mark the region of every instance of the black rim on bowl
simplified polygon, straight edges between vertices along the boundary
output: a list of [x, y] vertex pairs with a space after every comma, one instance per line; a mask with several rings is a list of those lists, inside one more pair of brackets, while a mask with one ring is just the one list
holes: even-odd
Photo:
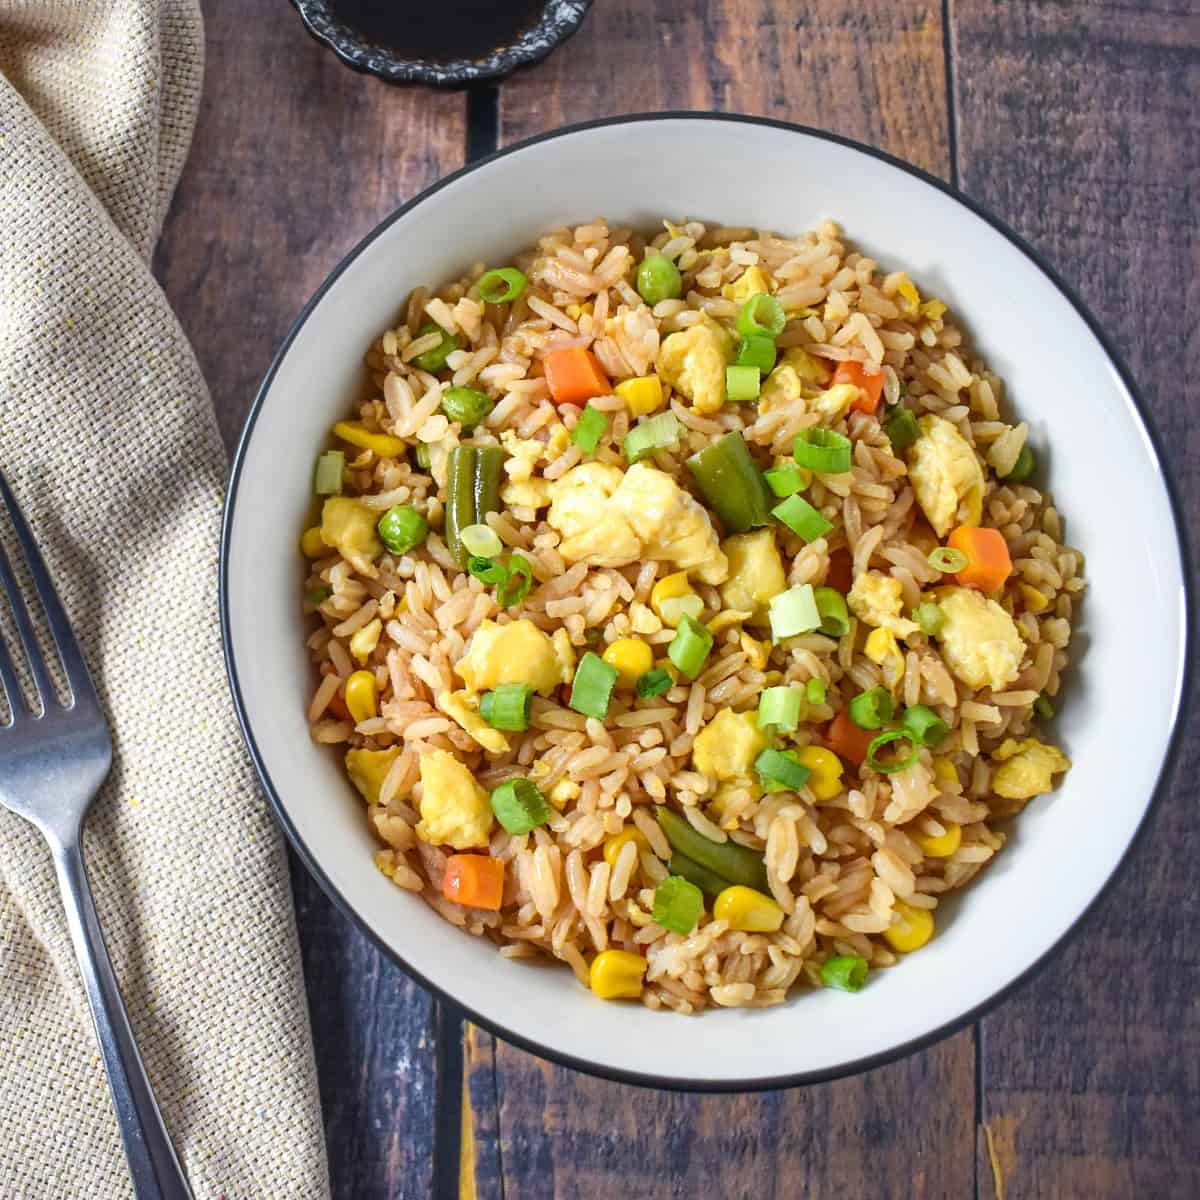
[[[680, 111], [633, 115], [575, 124], [522, 141], [472, 163], [432, 185], [384, 219], [344, 257], [305, 305], [275, 356], [248, 415], [233, 464], [222, 529], [219, 590], [220, 618], [226, 666], [238, 720], [262, 785], [295, 851], [335, 905], [386, 955], [431, 993], [463, 1010], [470, 1019], [493, 1034], [529, 1052], [569, 1068], [628, 1084], [688, 1092], [744, 1092], [783, 1088], [847, 1077], [895, 1061], [952, 1035], [989, 1012], [1034, 975], [1078, 933], [1128, 861], [1161, 800], [1178, 757], [1192, 695], [1190, 664], [1195, 628], [1193, 573], [1181, 500], [1146, 405], [1119, 354], [1080, 298], [1038, 251], [991, 213], [941, 180], [885, 152], [841, 136], [797, 124], [765, 118]], [[1096, 338], [1128, 392], [1153, 451], [1168, 498], [1182, 570], [1184, 594], [1184, 672], [1168, 744], [1149, 802], [1135, 831], [1108, 879], [1059, 940], [1009, 983], [971, 1009], [926, 1034], [876, 1054], [828, 1069], [741, 1080], [665, 1077], [619, 1069], [552, 1050], [508, 1030], [430, 982], [396, 953], [338, 891], [294, 826], [268, 772], [246, 712], [231, 643], [229, 603], [229, 547], [243, 465], [258, 416], [283, 359], [316, 306], [350, 264], [391, 225], [452, 182], [496, 159], [533, 145], [592, 128], [663, 120], [723, 121], [766, 126], [825, 140], [888, 163], [939, 190], [981, 218], [1032, 261], [1074, 308]]]
[[318, 41], [333, 51], [343, 63], [357, 71], [374, 75], [393, 84], [419, 84], [450, 88], [503, 78], [522, 66], [532, 65], [547, 56], [578, 29], [593, 0], [546, 0], [542, 15], [536, 24], [519, 34], [511, 44], [499, 46], [479, 58], [441, 61], [405, 57], [387, 47], [370, 41], [332, 11], [328, 0], [291, 0], [310, 34]]

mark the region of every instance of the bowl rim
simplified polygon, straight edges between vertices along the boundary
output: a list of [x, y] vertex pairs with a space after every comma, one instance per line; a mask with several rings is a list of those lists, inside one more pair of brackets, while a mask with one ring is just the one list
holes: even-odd
[[[247, 415], [233, 461], [222, 523], [219, 563], [219, 601], [223, 654], [237, 719], [263, 789], [296, 854], [333, 903], [386, 956], [437, 999], [456, 1008], [486, 1031], [536, 1056], [589, 1075], [636, 1086], [691, 1093], [742, 1093], [788, 1088], [853, 1076], [898, 1060], [941, 1041], [980, 1019], [1030, 980], [1080, 932], [1130, 860], [1161, 803], [1179, 758], [1194, 694], [1191, 671], [1196, 615], [1193, 565], [1181, 495], [1165, 457], [1162, 441], [1149, 409], [1120, 354], [1080, 297], [1039, 251], [987, 209], [944, 180], [885, 151], [835, 133], [779, 119], [746, 115], [680, 110], [625, 115], [576, 123], [529, 137], [469, 163], [437, 181], [391, 212], [345, 254], [305, 304], [276, 352]], [[231, 644], [228, 573], [232, 527], [244, 461], [256, 422], [282, 362], [315, 308], [349, 265], [396, 221], [455, 181], [493, 161], [536, 144], [602, 127], [681, 120], [739, 123], [763, 126], [827, 141], [884, 162], [932, 186], [980, 218], [1030, 260], [1073, 307], [1098, 342], [1131, 399], [1150, 446], [1168, 500], [1182, 572], [1183, 606], [1183, 668], [1168, 741], [1149, 799], [1133, 833], [1103, 885], [1056, 942], [1004, 986], [983, 1001], [927, 1033], [884, 1050], [834, 1067], [738, 1080], [669, 1077], [612, 1067], [548, 1048], [512, 1032], [428, 980], [379, 936], [336, 888], [294, 826], [266, 768], [245, 708]]]

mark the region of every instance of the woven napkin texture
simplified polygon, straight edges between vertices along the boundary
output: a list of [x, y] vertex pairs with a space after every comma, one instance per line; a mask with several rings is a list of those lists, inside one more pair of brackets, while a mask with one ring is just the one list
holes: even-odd
[[[193, 0], [5, 0], [0, 5], [0, 460], [43, 549], [108, 711], [116, 765], [91, 814], [83, 848], [99, 914], [137, 1038], [166, 1120], [198, 1200], [270, 1200], [327, 1196], [328, 1188], [316, 1080], [284, 851], [243, 752], [224, 678], [216, 606], [218, 540], [225, 462], [203, 378], [147, 263], [184, 159], [197, 109], [203, 64], [201, 15]], [[32, 827], [0, 809], [0, 1196], [5, 1200], [108, 1200], [133, 1194], [47, 851]]]

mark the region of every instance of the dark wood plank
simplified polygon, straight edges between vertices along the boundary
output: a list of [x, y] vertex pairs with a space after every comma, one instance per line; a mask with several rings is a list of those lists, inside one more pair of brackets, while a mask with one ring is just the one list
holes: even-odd
[[[1116, 0], [1089, 0], [1071, 5], [952, 0], [961, 185], [1028, 236], [1079, 290], [1123, 351], [1150, 402], [1176, 472], [1185, 484], [1192, 529], [1200, 513], [1200, 458], [1194, 437], [1195, 393], [1186, 390], [1200, 368], [1200, 345], [1195, 341], [1195, 270], [1200, 240], [1195, 184], [1200, 138], [1200, 16], [1193, 4], [1160, 2], [1133, 8]], [[983, 1023], [980, 1061], [984, 1100], [979, 1145], [980, 1196], [1192, 1197], [1200, 1195], [1200, 1013], [1195, 998], [1200, 969], [1193, 933], [1199, 913], [1193, 865], [1200, 851], [1192, 782], [1200, 765], [1200, 722], [1193, 722], [1177, 783], [1121, 879], [1062, 959]]]
[[[155, 267], [207, 375], [225, 441], [232, 446], [271, 355], [302, 305], [343, 253], [400, 201], [462, 163], [466, 141], [464, 96], [395, 89], [349, 71], [306, 35], [293, 10], [275, 0], [221, 0], [206, 6], [208, 63], [205, 94], [191, 155], [167, 223]], [[427, 1197], [432, 1179], [435, 1076], [432, 1001], [335, 910], [305, 870], [293, 859], [292, 876], [323, 1103], [334, 1196], [344, 1200]]]
[[[479, 1197], [665, 1196], [957, 1197], [970, 1195], [974, 1184], [974, 1049], [971, 1031], [888, 1068], [836, 1084], [752, 1096], [702, 1097], [629, 1088], [566, 1071], [472, 1030], [468, 1042], [468, 1067], [476, 1147], [475, 1178]], [[506, 142], [570, 121], [621, 111], [677, 107], [740, 110], [825, 126], [894, 151], [944, 176], [950, 175], [941, 12], [936, 4], [884, 5], [864, 0], [799, 6], [784, 0], [715, 0], [701, 4], [612, 0], [596, 6], [578, 36], [538, 70], [511, 80], [500, 92], [500, 139]]]

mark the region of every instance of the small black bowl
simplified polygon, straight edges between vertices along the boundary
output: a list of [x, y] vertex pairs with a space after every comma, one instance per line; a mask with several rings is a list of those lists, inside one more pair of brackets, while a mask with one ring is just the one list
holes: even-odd
[[406, 58], [398, 51], [369, 38], [337, 14], [338, 5], [327, 0], [291, 0], [312, 37], [332, 50], [342, 61], [355, 70], [375, 75], [391, 84], [412, 83], [444, 87], [462, 87], [476, 82], [501, 79], [520, 67], [540, 61], [577, 30], [593, 0], [546, 0], [540, 19], [509, 44], [498, 46], [479, 57], [437, 61], [426, 58]]

